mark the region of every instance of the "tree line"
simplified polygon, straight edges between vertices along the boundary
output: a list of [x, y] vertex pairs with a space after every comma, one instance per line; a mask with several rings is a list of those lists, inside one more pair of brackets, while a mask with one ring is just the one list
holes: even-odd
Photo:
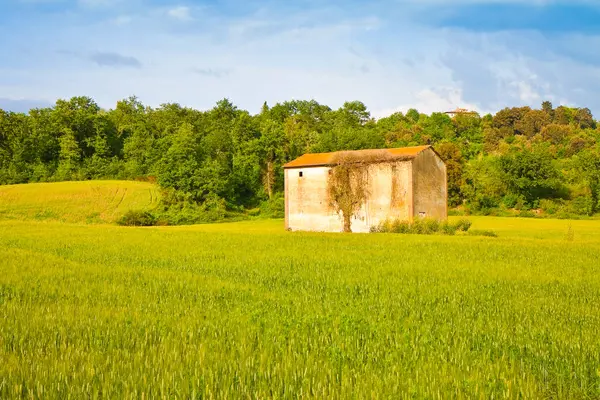
[[592, 215], [600, 210], [600, 127], [588, 108], [556, 107], [545, 101], [539, 109], [524, 107], [505, 108], [494, 114], [459, 113], [453, 116], [440, 112], [427, 115], [412, 109], [405, 113], [398, 112], [382, 119], [374, 119], [364, 104], [358, 101], [347, 102], [337, 110], [313, 101], [288, 101], [270, 106], [265, 103], [257, 115], [240, 109], [225, 98], [208, 111], [201, 111], [174, 104], [164, 104], [157, 108], [145, 106], [135, 97], [119, 101], [114, 109], [104, 110], [88, 97], [75, 97], [69, 100], [58, 100], [53, 107], [33, 109], [26, 114], [0, 110], [0, 184], [98, 179], [155, 179], [164, 190], [163, 209], [171, 223], [193, 222], [210, 213], [212, 219], [222, 218], [230, 213], [251, 213], [280, 214], [282, 209], [283, 164], [305, 153], [384, 148], [431, 144], [447, 163], [450, 206], [468, 213], [529, 213], [533, 210], [560, 216]]

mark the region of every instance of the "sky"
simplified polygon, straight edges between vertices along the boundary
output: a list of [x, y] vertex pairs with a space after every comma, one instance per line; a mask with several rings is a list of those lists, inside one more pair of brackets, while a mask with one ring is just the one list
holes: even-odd
[[545, 100], [576, 107], [588, 107], [600, 118], [600, 0], [346, 0], [291, 0], [285, 1], [263, 0], [0, 0], [0, 108], [15, 111], [52, 105], [57, 99], [89, 95], [103, 108], [113, 108], [118, 100], [134, 95], [149, 107], [171, 102], [203, 110], [211, 108], [223, 97], [255, 114], [265, 101], [270, 104], [293, 99], [315, 100], [336, 109], [346, 101], [361, 100], [376, 118], [413, 108], [423, 112], [447, 111], [460, 106], [485, 113], [520, 105], [538, 106]]

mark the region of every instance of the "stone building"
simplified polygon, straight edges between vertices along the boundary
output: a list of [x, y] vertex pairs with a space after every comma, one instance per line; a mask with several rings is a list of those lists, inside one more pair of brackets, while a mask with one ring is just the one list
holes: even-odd
[[337, 211], [332, 203], [329, 187], [333, 169], [340, 165], [340, 155], [350, 156], [364, 172], [366, 187], [365, 200], [351, 218], [351, 232], [369, 232], [370, 228], [387, 219], [396, 219], [412, 221], [416, 218], [424, 218], [447, 219], [447, 177], [445, 164], [431, 146], [412, 147], [378, 150], [368, 150], [313, 154], [306, 154], [284, 165], [285, 181], [285, 226], [287, 230], [304, 231], [340, 232], [345, 228], [342, 213]]

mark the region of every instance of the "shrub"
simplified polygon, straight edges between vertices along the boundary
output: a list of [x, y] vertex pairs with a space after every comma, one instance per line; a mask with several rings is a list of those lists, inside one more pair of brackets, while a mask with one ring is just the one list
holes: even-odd
[[508, 194], [503, 197], [502, 202], [502, 203], [505, 207], [510, 209], [518, 207], [517, 206], [517, 204], [522, 203], [522, 197], [516, 194]]
[[270, 218], [285, 218], [285, 199], [283, 193], [277, 193], [270, 199], [265, 201], [260, 204], [260, 215]]
[[464, 232], [468, 232], [472, 222], [467, 219], [463, 218], [454, 223], [451, 223], [447, 221], [441, 221], [434, 219], [418, 219], [411, 223], [404, 220], [387, 220], [376, 226], [370, 228], [371, 233], [389, 233], [412, 234], [425, 234], [429, 235], [434, 234], [455, 235], [457, 231]]
[[539, 203], [539, 206], [542, 211], [550, 215], [553, 215], [557, 213], [560, 209], [560, 204], [550, 199], [541, 199]]
[[408, 221], [396, 220], [392, 222], [390, 231], [394, 233], [408, 233], [410, 230], [410, 225]]
[[498, 236], [494, 231], [486, 230], [470, 230], [467, 234], [470, 236], [479, 236], [492, 237], [496, 237]]
[[494, 198], [490, 196], [484, 195], [478, 195], [475, 199], [475, 204], [476, 208], [483, 212], [487, 212], [492, 209], [497, 207], [499, 205], [497, 199]]
[[458, 220], [454, 225], [458, 231], [467, 232], [470, 228], [472, 224], [472, 223], [469, 219], [463, 218], [462, 218]]
[[156, 224], [156, 217], [147, 211], [135, 210], [131, 210], [127, 212], [121, 217], [117, 220], [117, 224], [123, 226], [152, 226]]
[[590, 216], [593, 215], [594, 207], [594, 202], [591, 196], [577, 196], [571, 203], [571, 208], [573, 213], [577, 215], [586, 215]]
[[452, 224], [446, 221], [445, 221], [440, 224], [440, 231], [442, 234], [449, 235], [455, 235], [458, 228], [456, 224]]
[[247, 210], [247, 215], [253, 217], [255, 217], [261, 214], [261, 209], [259, 208], [255, 208]]
[[537, 215], [533, 212], [528, 210], [521, 210], [518, 215], [518, 217], [525, 218], [535, 218], [536, 216]]
[[421, 230], [423, 234], [432, 234], [440, 231], [441, 225], [440, 226], [440, 221], [435, 219], [424, 219], [419, 221], [421, 221], [422, 230], [421, 228]]

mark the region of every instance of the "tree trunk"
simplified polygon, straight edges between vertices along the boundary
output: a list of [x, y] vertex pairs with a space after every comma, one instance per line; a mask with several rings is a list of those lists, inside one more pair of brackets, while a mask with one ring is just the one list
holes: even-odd
[[344, 213], [343, 214], [344, 225], [343, 232], [347, 233], [351, 233], [351, 215], [346, 215], [348, 214]]
[[266, 173], [264, 177], [264, 186], [268, 195], [269, 199], [272, 199], [273, 193], [274, 171], [273, 162], [268, 160], [266, 168]]

